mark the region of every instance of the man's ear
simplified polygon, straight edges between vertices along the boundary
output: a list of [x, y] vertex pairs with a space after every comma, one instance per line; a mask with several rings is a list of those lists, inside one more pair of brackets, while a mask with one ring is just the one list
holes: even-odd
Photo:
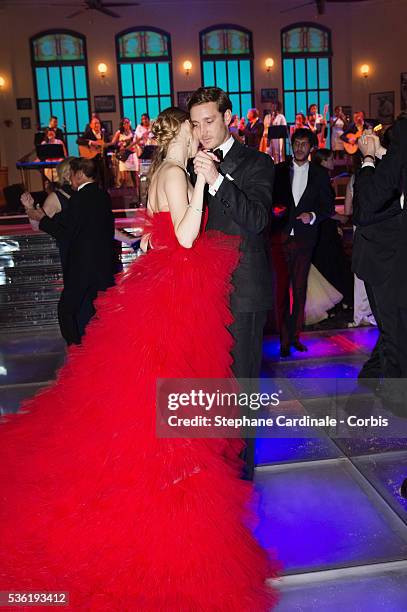
[[227, 127], [228, 127], [231, 121], [232, 115], [232, 113], [230, 109], [227, 109], [224, 114], [224, 122], [226, 126]]

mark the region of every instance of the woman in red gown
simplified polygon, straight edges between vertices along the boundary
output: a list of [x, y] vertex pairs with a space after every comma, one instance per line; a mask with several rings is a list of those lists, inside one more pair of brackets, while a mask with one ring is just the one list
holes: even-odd
[[75, 610], [144, 611], [258, 611], [271, 609], [277, 597], [264, 581], [277, 575], [278, 564], [268, 558], [251, 533], [251, 484], [239, 478], [241, 443], [214, 439], [159, 439], [155, 433], [156, 378], [231, 378], [231, 336], [226, 327], [233, 321], [228, 307], [231, 275], [240, 257], [234, 239], [209, 231], [198, 237], [201, 225], [205, 179], [200, 174], [193, 190], [185, 170], [187, 158], [196, 154], [198, 146], [185, 113], [177, 108], [161, 112], [154, 129], [159, 145], [149, 191], [149, 206], [152, 217], [149, 241], [153, 249], [137, 260], [97, 302], [97, 315], [88, 327], [82, 345], [70, 347], [67, 361], [52, 385], [24, 404], [19, 414], [8, 417], [0, 427], [1, 442], [0, 453], [0, 591], [64, 591], [70, 594], [70, 607]]

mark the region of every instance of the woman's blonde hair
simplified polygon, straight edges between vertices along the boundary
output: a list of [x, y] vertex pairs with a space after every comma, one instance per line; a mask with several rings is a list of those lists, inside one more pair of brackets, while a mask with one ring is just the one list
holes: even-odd
[[61, 186], [65, 183], [64, 176], [68, 168], [70, 171], [70, 162], [74, 159], [76, 159], [72, 156], [65, 158], [56, 168], [57, 175], [58, 179], [58, 185]]
[[152, 131], [157, 142], [157, 148], [152, 161], [149, 174], [149, 178], [151, 181], [151, 178], [166, 156], [169, 145], [179, 133], [182, 125], [185, 121], [189, 119], [189, 114], [185, 111], [177, 107], [169, 107], [160, 113], [152, 126]]

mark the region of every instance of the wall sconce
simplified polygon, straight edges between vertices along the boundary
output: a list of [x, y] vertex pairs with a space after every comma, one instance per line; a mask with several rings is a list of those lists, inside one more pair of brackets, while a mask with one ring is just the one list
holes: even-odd
[[274, 60], [270, 57], [265, 60], [265, 64], [267, 72], [270, 73], [270, 72], [274, 65]]
[[360, 74], [361, 72], [362, 77], [366, 78], [364, 79], [368, 78], [370, 71], [370, 66], [366, 64], [363, 64], [360, 69]]
[[6, 82], [5, 78], [1, 76], [0, 77], [0, 90], [3, 90], [5, 86]]
[[107, 72], [107, 65], [104, 63], [100, 63], [97, 68], [100, 76], [102, 80], [102, 82], [105, 77]]
[[189, 76], [190, 72], [192, 68], [192, 62], [188, 60], [185, 60], [183, 64], [183, 68], [186, 75], [187, 76]]

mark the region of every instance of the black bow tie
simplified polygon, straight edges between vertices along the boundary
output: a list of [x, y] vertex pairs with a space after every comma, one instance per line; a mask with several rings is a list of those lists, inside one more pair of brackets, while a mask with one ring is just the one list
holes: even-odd
[[212, 151], [212, 152], [218, 159], [220, 164], [222, 162], [224, 157], [222, 149], [218, 148]]

